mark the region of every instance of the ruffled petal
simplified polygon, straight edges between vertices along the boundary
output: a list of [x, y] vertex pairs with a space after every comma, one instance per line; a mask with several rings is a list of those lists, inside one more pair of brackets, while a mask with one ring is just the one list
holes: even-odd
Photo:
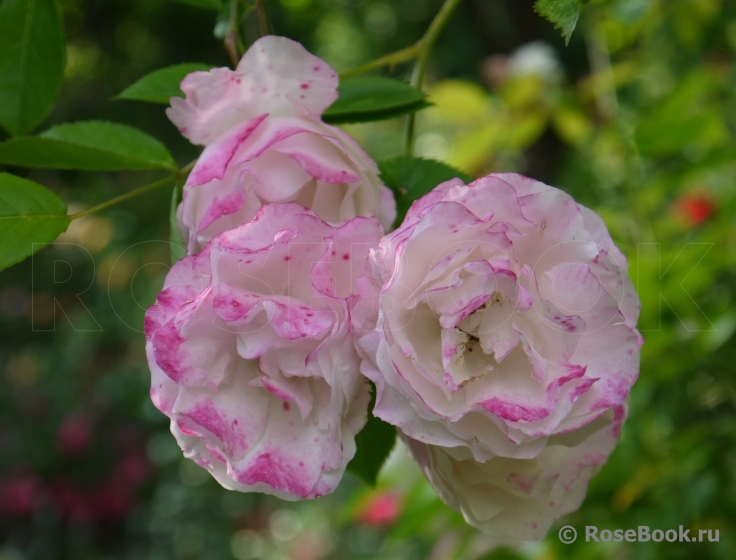
[[308, 115], [319, 117], [337, 98], [338, 77], [332, 68], [322, 60], [309, 53], [298, 43], [284, 37], [266, 36], [256, 41], [243, 57], [235, 71], [224, 68], [216, 68], [208, 72], [196, 72], [186, 76], [181, 85], [185, 98], [173, 97], [167, 115], [183, 134], [195, 144], [209, 145], [230, 129], [265, 114], [273, 116], [299, 116]]
[[535, 459], [511, 459], [496, 457], [484, 462], [478, 462], [460, 448], [445, 448], [424, 444], [403, 436], [408, 451], [420, 465], [431, 484], [445, 502], [463, 515], [468, 523], [485, 533], [513, 541], [535, 541], [543, 538], [557, 518], [577, 510], [583, 501], [589, 480], [607, 460], [617, 441], [626, 412], [622, 405], [613, 411], [607, 425], [573, 446], [549, 445]]
[[200, 254], [182, 259], [169, 271], [164, 290], [146, 315], [147, 355], [152, 374], [151, 395], [154, 404], [171, 419], [171, 428], [185, 455], [204, 467], [226, 488], [269, 493], [288, 500], [316, 498], [334, 490], [355, 451], [355, 435], [365, 425], [370, 397], [368, 386], [361, 377], [350, 314], [358, 291], [357, 282], [370, 249], [376, 246], [383, 229], [375, 218], [356, 218], [337, 227], [330, 226], [301, 205], [273, 203], [262, 207], [250, 222], [215, 236]]

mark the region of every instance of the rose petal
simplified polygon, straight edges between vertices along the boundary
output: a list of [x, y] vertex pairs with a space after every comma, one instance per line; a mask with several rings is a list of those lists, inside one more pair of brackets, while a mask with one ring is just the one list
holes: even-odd
[[306, 113], [318, 117], [337, 99], [338, 76], [324, 61], [310, 54], [298, 43], [284, 37], [266, 36], [256, 41], [246, 53], [235, 71], [224, 68], [217, 68], [207, 72], [195, 72], [185, 78], [181, 86], [186, 96], [184, 100], [174, 96], [167, 114], [183, 135], [196, 144], [209, 145], [232, 127], [261, 115], [268, 114], [272, 116], [294, 116]]

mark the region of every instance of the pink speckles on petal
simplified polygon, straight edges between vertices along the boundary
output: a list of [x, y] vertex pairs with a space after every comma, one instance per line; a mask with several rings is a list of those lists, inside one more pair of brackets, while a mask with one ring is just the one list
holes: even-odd
[[225, 439], [225, 434], [227, 429], [227, 425], [211, 402], [204, 401], [198, 404], [193, 408], [187, 411], [187, 416], [195, 423], [209, 431], [221, 440]]
[[569, 393], [569, 398], [571, 402], [575, 402], [578, 398], [590, 390], [590, 388], [600, 379], [596, 378], [590, 378], [586, 379]]
[[215, 179], [223, 179], [227, 167], [239, 146], [252, 134], [269, 114], [265, 113], [247, 122], [235, 129], [226, 137], [217, 143], [207, 147], [202, 154], [187, 180], [186, 186], [196, 186], [205, 184]]
[[[151, 397], [158, 408], [172, 419], [171, 429], [186, 456], [205, 466], [224, 487], [236, 490], [265, 492], [286, 499], [312, 498], [333, 490], [355, 450], [354, 436], [365, 424], [370, 397], [359, 371], [359, 357], [353, 345], [351, 318], [362, 314], [355, 307], [357, 277], [351, 268], [354, 261], [362, 266], [370, 247], [377, 245], [382, 232], [377, 219], [358, 217], [335, 226], [320, 219], [315, 213], [296, 203], [273, 203], [262, 206], [253, 220], [216, 235], [199, 254], [183, 258], [172, 267], [165, 282], [166, 288], [146, 314], [147, 355], [152, 371]], [[331, 278], [334, 283], [337, 275], [344, 294], [317, 292], [319, 281]], [[350, 251], [348, 264], [329, 255], [333, 248]]]
[[[173, 98], [169, 116], [181, 129], [190, 131], [190, 139], [206, 147], [188, 178], [179, 216], [182, 225], [189, 229], [188, 252], [197, 253], [214, 235], [252, 218], [263, 203], [295, 201], [313, 209], [332, 224], [358, 216], [381, 215], [383, 223], [384, 201], [380, 194], [381, 185], [376, 164], [346, 132], [320, 121], [320, 116], [337, 98], [338, 78], [323, 61], [311, 55], [300, 44], [282, 37], [268, 36], [258, 40], [245, 55], [235, 71], [224, 68], [191, 74], [183, 83], [186, 98]], [[237, 190], [243, 191], [244, 202], [232, 206], [224, 197]], [[332, 189], [328, 186], [350, 184], [350, 188]]]
[[172, 321], [166, 324], [153, 335], [153, 351], [156, 362], [161, 369], [174, 381], [179, 381], [185, 373], [185, 367], [178, 353], [180, 347], [186, 340], [180, 335]]
[[527, 478], [517, 473], [510, 473], [506, 478], [510, 484], [521, 491], [525, 494], [530, 495], [533, 491], [535, 480], [533, 479]]
[[230, 459], [241, 456], [247, 451], [248, 445], [245, 427], [236, 419], [229, 419], [224, 415], [232, 411], [221, 409], [212, 399], [202, 399], [180, 413], [180, 418], [177, 423], [180, 430], [187, 435], [201, 437], [211, 454], [219, 458], [224, 462]]
[[505, 420], [516, 422], [520, 421], [531, 422], [545, 418], [551, 414], [552, 410], [541, 407], [527, 406], [502, 400], [495, 397], [486, 401], [478, 403], [483, 408]]
[[178, 429], [183, 433], [188, 436], [197, 437], [201, 435], [198, 431], [188, 427], [186, 423], [181, 420], [177, 422]]
[[359, 181], [358, 176], [346, 169], [335, 169], [304, 153], [294, 152], [288, 153], [308, 174], [329, 184], [354, 183]]
[[272, 383], [265, 377], [262, 380], [263, 385], [267, 390], [280, 399], [284, 400], [284, 410], [289, 410], [289, 406], [287, 401], [293, 401], [294, 397], [285, 391], [281, 389]]
[[304, 468], [292, 464], [291, 460], [274, 452], [263, 452], [251, 464], [249, 468], [238, 474], [238, 481], [247, 485], [254, 485], [258, 483], [263, 483], [277, 490], [287, 492], [303, 499], [310, 497], [311, 490], [306, 479], [308, 475]]
[[238, 189], [220, 198], [216, 197], [207, 209], [204, 215], [200, 221], [198, 231], [203, 231], [216, 220], [227, 215], [233, 214], [239, 210], [245, 202], [246, 195], [243, 190]]
[[621, 429], [624, 421], [626, 417], [626, 408], [623, 406], [617, 406], [614, 410], [614, 420], [612, 430], [614, 437], [619, 438], [621, 434]]
[[206, 446], [209, 453], [217, 460], [221, 463], [226, 464], [228, 462], [226, 457], [217, 449], [210, 446]]

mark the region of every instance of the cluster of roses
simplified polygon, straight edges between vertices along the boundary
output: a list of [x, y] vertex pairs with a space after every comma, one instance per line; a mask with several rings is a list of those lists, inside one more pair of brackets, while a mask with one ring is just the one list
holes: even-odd
[[370, 399], [369, 379], [376, 385], [375, 415], [394, 426], [442, 499], [463, 513], [468, 522], [487, 532], [523, 540], [541, 539], [554, 519], [580, 506], [589, 480], [613, 450], [626, 414], [625, 400], [637, 376], [641, 338], [635, 327], [640, 304], [626, 273], [626, 259], [614, 245], [601, 219], [562, 191], [515, 174], [495, 174], [464, 185], [459, 179], [444, 183], [414, 203], [400, 227], [387, 234], [396, 214], [392, 193], [381, 184], [375, 164], [348, 134], [319, 120], [337, 96], [338, 77], [329, 66], [289, 39], [265, 36], [250, 48], [235, 71], [222, 68], [190, 74], [181, 85], [187, 98], [173, 98], [168, 115], [188, 139], [206, 147], [187, 181], [177, 215], [189, 255], [174, 265], [157, 300], [146, 314], [147, 353], [152, 375], [151, 399], [171, 420], [171, 429], [186, 455], [205, 468], [227, 489], [269, 493], [288, 500], [316, 498], [334, 490], [356, 450], [355, 435], [365, 426]]

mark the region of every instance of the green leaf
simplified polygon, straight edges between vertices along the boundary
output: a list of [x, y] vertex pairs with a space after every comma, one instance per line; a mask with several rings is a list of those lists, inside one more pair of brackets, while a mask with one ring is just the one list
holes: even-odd
[[179, 230], [176, 215], [176, 210], [182, 199], [182, 187], [178, 183], [174, 188], [172, 195], [169, 220], [170, 228], [170, 237], [169, 235], [171, 262], [172, 266], [187, 255], [186, 247]]
[[179, 2], [201, 8], [216, 10], [219, 10], [223, 8], [222, 0], [175, 0]]
[[689, 150], [705, 154], [718, 147], [729, 145], [729, 132], [720, 109], [711, 102], [716, 87], [712, 79], [703, 72], [695, 72], [681, 80], [675, 89], [663, 98], [642, 115], [635, 131], [634, 137], [641, 154], [648, 157], [664, 157], [674, 155]]
[[196, 71], [208, 71], [211, 66], [199, 63], [184, 63], [160, 69], [152, 72], [141, 78], [113, 99], [121, 99], [134, 100], [168, 105], [171, 97], [182, 97], [183, 93], [179, 85], [186, 75]]
[[62, 83], [65, 65], [65, 51], [59, 10], [55, 0], [4, 0], [0, 6], [0, 125], [13, 135], [24, 134], [36, 126], [50, 111]]
[[395, 225], [401, 224], [408, 209], [415, 200], [425, 195], [441, 183], [454, 178], [459, 178], [467, 184], [473, 180], [470, 176], [450, 166], [439, 161], [404, 155], [378, 162], [382, 180], [394, 193], [397, 204], [397, 217]]
[[333, 124], [364, 122], [389, 119], [417, 111], [429, 106], [424, 93], [404, 82], [379, 76], [370, 76], [353, 78], [343, 81], [338, 88], [339, 98], [323, 115], [323, 121]]
[[0, 173], [0, 271], [26, 258], [51, 242], [67, 229], [70, 221], [68, 217], [65, 203], [56, 194], [35, 182], [4, 173]]
[[124, 170], [162, 169], [176, 170], [175, 162], [164, 145], [154, 138], [139, 130], [126, 125], [97, 121], [87, 121], [60, 125], [52, 128], [38, 136], [14, 138], [0, 145], [0, 164], [24, 167], [109, 171]]
[[329, 124], [336, 125], [354, 123], [388, 120], [400, 117], [433, 106], [433, 103], [423, 100], [414, 104], [398, 107], [391, 109], [366, 113], [352, 113], [344, 115], [323, 115], [323, 120]]
[[[355, 475], [371, 486], [375, 486], [379, 472], [395, 445], [397, 428], [372, 415], [369, 411], [368, 420], [364, 428], [357, 434], [355, 439], [357, 448], [355, 456], [347, 465], [347, 470]], [[375, 404], [375, 386], [371, 382], [371, 400], [369, 410], [372, 411]]]
[[534, 7], [536, 12], [555, 25], [555, 28], [560, 29], [567, 45], [574, 30], [584, 6], [590, 0], [536, 0]]

